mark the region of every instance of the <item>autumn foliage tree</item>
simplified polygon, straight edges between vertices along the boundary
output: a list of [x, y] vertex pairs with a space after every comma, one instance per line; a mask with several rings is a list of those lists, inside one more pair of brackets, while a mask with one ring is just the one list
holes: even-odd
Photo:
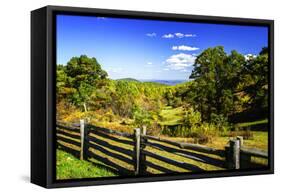
[[59, 97], [64, 96], [71, 102], [79, 106], [83, 106], [85, 112], [87, 109], [87, 101], [89, 100], [92, 93], [107, 77], [107, 72], [102, 69], [100, 65], [95, 58], [90, 58], [85, 55], [81, 55], [80, 57], [74, 57], [70, 59], [66, 66], [60, 65], [57, 70], [57, 88]]

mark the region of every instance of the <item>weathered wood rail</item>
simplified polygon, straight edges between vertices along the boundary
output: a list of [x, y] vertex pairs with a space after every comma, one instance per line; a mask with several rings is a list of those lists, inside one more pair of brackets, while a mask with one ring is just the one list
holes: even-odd
[[[268, 154], [260, 150], [247, 148], [243, 147], [243, 138], [239, 137], [230, 140], [228, 145], [223, 149], [216, 149], [201, 145], [173, 141], [157, 137], [146, 135], [146, 129], [135, 129], [134, 134], [125, 133], [109, 129], [86, 124], [81, 119], [80, 124], [57, 123], [57, 147], [70, 153], [82, 160], [87, 160], [99, 165], [102, 165], [119, 174], [132, 175], [142, 175], [152, 173], [148, 168], [161, 173], [197, 172], [206, 170], [196, 164], [196, 162], [214, 166], [223, 169], [234, 169], [257, 168], [265, 167], [265, 165], [259, 164], [253, 161], [252, 158], [268, 159]], [[175, 167], [181, 170], [175, 170], [168, 165]]]

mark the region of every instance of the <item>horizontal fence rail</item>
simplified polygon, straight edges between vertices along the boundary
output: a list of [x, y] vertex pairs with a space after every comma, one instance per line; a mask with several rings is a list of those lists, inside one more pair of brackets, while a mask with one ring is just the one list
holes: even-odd
[[133, 151], [129, 150], [129, 149], [117, 146], [111, 144], [106, 141], [98, 139], [99, 138], [89, 136], [89, 140], [90, 142], [89, 144], [94, 146], [96, 145], [91, 142], [93, 142], [97, 144], [108, 148], [114, 151], [119, 152], [123, 154], [125, 154], [129, 156], [133, 155]]
[[185, 158], [194, 160], [200, 162], [213, 165], [216, 166], [218, 166], [222, 168], [224, 167], [224, 161], [204, 155], [199, 153], [193, 152], [191, 152], [187, 150], [181, 149], [177, 149], [172, 147], [168, 147], [164, 145], [159, 144], [150, 142], [148, 142], [144, 145], [157, 149], [161, 151], [165, 151]]
[[89, 125], [89, 129], [90, 128], [94, 131], [98, 131], [103, 133], [115, 135], [119, 136], [124, 137], [132, 138], [133, 136], [133, 134], [126, 133], [122, 132], [120, 132], [113, 130], [105, 128], [97, 127], [98, 126], [93, 126]]
[[58, 123], [56, 128], [57, 146], [61, 149], [69, 153], [70, 153], [78, 158], [79, 158], [81, 154], [80, 151], [81, 144], [80, 139], [80, 129], [76, 127], [70, 126], [69, 125], [69, 124], [62, 123]]
[[176, 146], [183, 149], [188, 149], [192, 150], [209, 154], [213, 154], [221, 156], [224, 156], [224, 150], [220, 150], [204, 146], [195, 144], [185, 143], [178, 142], [164, 139], [162, 139], [159, 137], [150, 136], [144, 135], [143, 138], [148, 139], [154, 140], [165, 143]]
[[268, 157], [268, 153], [261, 151], [257, 149], [251, 148], [252, 149], [246, 148], [241, 148], [240, 150], [242, 154], [249, 155], [255, 157], [259, 157], [267, 159]]
[[189, 164], [172, 159], [156, 154], [145, 150], [143, 150], [143, 154], [150, 157], [154, 158], [160, 161], [162, 161], [174, 166], [190, 171], [202, 171], [204, 170], [194, 165]]
[[[87, 160], [95, 164], [104, 166], [116, 173], [124, 175], [143, 175], [158, 172], [172, 174], [182, 172], [200, 172], [205, 170], [201, 166], [195, 165], [197, 163], [214, 166], [223, 169], [239, 169], [255, 167], [257, 168], [266, 166], [256, 163], [253, 158], [268, 160], [268, 154], [260, 150], [243, 147], [243, 138], [239, 137], [230, 140], [228, 145], [223, 149], [216, 149], [201, 145], [174, 141], [158, 137], [146, 135], [146, 128], [140, 129], [135, 129], [134, 134], [126, 133], [87, 124], [82, 119], [79, 124], [58, 122], [56, 127], [57, 141], [57, 147], [83, 160]], [[174, 166], [175, 168], [170, 168], [167, 166]]]

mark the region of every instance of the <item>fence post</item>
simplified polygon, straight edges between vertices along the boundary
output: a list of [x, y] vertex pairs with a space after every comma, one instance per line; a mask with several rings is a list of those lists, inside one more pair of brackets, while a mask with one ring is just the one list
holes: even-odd
[[237, 136], [236, 139], [239, 140], [240, 144], [240, 147], [242, 147], [244, 142], [243, 137], [244, 136]]
[[135, 128], [134, 131], [135, 138], [134, 153], [134, 165], [135, 175], [138, 175], [139, 173], [140, 167], [139, 169], [140, 165], [140, 135], [141, 133], [140, 128]]
[[[140, 162], [139, 166], [140, 164], [139, 169], [140, 167], [139, 173], [140, 175], [144, 175], [146, 172], [146, 167], [145, 163], [146, 159], [146, 155], [144, 154], [143, 154], [142, 150], [144, 150], [146, 146], [145, 144], [147, 141], [146, 139], [141, 136], [140, 137], [140, 144], [141, 142], [140, 149]], [[146, 126], [143, 126], [142, 129], [142, 135], [146, 135]]]
[[85, 124], [84, 120], [80, 120], [80, 143], [81, 141], [80, 150], [80, 160], [83, 160], [84, 156], [83, 158], [84, 154], [84, 134]]
[[[242, 169], [249, 168], [251, 164], [251, 156], [240, 151], [240, 169]], [[243, 145], [243, 138], [244, 137], [240, 136], [235, 137], [240, 141], [240, 149]]]
[[227, 157], [228, 168], [231, 169], [239, 169], [240, 167], [240, 141], [236, 139], [233, 139], [229, 141], [229, 148], [227, 156], [228, 158]]
[[87, 122], [85, 122], [84, 127], [84, 140], [83, 144], [84, 142], [83, 147], [83, 159], [86, 160], [88, 159], [89, 141], [89, 137], [88, 139], [90, 130], [88, 123], [87, 125]]

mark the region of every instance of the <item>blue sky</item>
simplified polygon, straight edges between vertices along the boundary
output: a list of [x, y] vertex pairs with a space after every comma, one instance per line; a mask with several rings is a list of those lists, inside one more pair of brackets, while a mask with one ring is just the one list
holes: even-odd
[[249, 54], [258, 54], [263, 47], [267, 46], [268, 42], [268, 32], [266, 27], [211, 24], [181, 22], [115, 18], [86, 16], [77, 16], [57, 15], [57, 64], [65, 64], [74, 56], [79, 56], [83, 54], [96, 58], [101, 65], [103, 69], [107, 71], [111, 79], [128, 78], [142, 79], [173, 80], [187, 80], [193, 68], [192, 65], [197, 55], [207, 48], [217, 46], [223, 46], [228, 54], [232, 50], [236, 50], [244, 55]]

